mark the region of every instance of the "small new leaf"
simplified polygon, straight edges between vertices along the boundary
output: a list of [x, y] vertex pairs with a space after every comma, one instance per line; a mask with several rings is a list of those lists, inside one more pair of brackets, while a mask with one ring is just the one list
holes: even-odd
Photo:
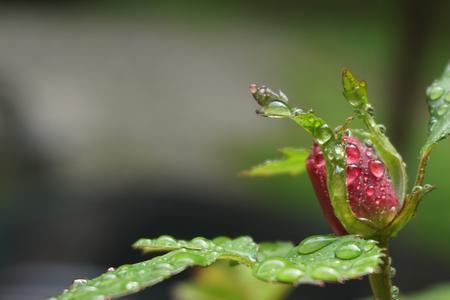
[[284, 158], [280, 159], [272, 160], [268, 160], [261, 164], [253, 167], [251, 169], [241, 172], [242, 176], [254, 177], [265, 176], [286, 175], [290, 175], [292, 176], [302, 174], [305, 170], [305, 161], [309, 154], [307, 150], [303, 149], [289, 148], [283, 148], [278, 150], [283, 154]]
[[446, 68], [442, 76], [433, 83], [427, 90], [427, 102], [430, 115], [429, 128], [429, 135], [424, 148], [429, 148], [440, 140], [446, 138], [450, 133], [450, 112], [449, 108], [450, 104], [450, 62]]
[[249, 237], [241, 237], [234, 239], [221, 237], [211, 240], [200, 237], [195, 238], [189, 241], [176, 240], [169, 236], [163, 236], [156, 239], [140, 239], [132, 246], [145, 252], [160, 251], [171, 251], [166, 254], [146, 261], [130, 265], [124, 265], [115, 270], [111, 270], [91, 280], [76, 280], [72, 286], [62, 294], [52, 299], [60, 300], [65, 299], [89, 300], [94, 299], [111, 299], [135, 293], [179, 273], [189, 267], [196, 266], [206, 267], [221, 259], [231, 260], [251, 268], [255, 277], [264, 281], [287, 283], [296, 285], [301, 283], [318, 284], [325, 282], [340, 282], [376, 272], [384, 254], [374, 240], [365, 240], [353, 235], [338, 237], [333, 235], [311, 236], [296, 246], [289, 242], [263, 243], [259, 246]]

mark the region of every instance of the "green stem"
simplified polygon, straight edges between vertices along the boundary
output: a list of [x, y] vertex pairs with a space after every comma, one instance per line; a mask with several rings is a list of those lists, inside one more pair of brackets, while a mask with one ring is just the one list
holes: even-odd
[[393, 300], [392, 293], [391, 268], [391, 263], [388, 251], [388, 241], [383, 239], [379, 241], [379, 246], [385, 248], [386, 254], [380, 267], [380, 272], [378, 273], [369, 275], [369, 279], [374, 299], [377, 300]]

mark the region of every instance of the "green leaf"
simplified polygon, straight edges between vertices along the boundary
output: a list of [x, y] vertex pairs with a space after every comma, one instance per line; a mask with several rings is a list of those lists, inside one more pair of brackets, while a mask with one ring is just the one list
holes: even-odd
[[309, 154], [307, 150], [303, 149], [298, 149], [294, 148], [287, 147], [278, 150], [283, 154], [284, 158], [276, 160], [269, 160], [259, 165], [255, 166], [248, 170], [241, 173], [241, 175], [251, 177], [265, 176], [284, 175], [292, 175], [290, 176], [298, 175], [305, 171], [305, 161]]
[[450, 134], [450, 108], [449, 110], [450, 102], [450, 63], [449, 63], [440, 78], [434, 81], [432, 85], [427, 88], [427, 101], [430, 115], [429, 128], [429, 135], [424, 147], [425, 148], [431, 147], [432, 145], [445, 138]]
[[190, 241], [176, 240], [166, 235], [156, 239], [140, 239], [132, 246], [146, 253], [156, 251], [171, 251], [166, 254], [140, 263], [121, 266], [116, 270], [112, 270], [91, 280], [76, 280], [72, 286], [62, 294], [53, 299], [103, 299], [114, 298], [135, 293], [179, 273], [188, 267], [197, 266], [206, 267], [220, 259], [231, 260], [247, 266], [251, 268], [255, 277], [265, 281], [288, 283], [296, 285], [301, 283], [320, 284], [324, 282], [340, 282], [376, 272], [383, 256], [382, 250], [377, 246], [375, 241], [362, 239], [353, 235], [339, 237], [331, 235], [309, 237], [295, 247], [290, 242], [263, 243], [258, 247], [250, 237], [241, 237], [234, 239], [222, 237], [211, 240], [200, 237], [195, 238]]
[[386, 166], [396, 190], [396, 193], [400, 201], [403, 201], [406, 193], [407, 181], [407, 177], [404, 163], [402, 158], [385, 134], [385, 128], [383, 125], [375, 123], [374, 110], [368, 99], [367, 92], [367, 82], [358, 80], [348, 69], [343, 69], [342, 76], [343, 95], [345, 97], [355, 110], [356, 115], [363, 121], [367, 129], [367, 137], [373, 144], [379, 155]]
[[321, 235], [317, 236], [312, 236], [304, 240], [296, 247], [289, 247], [287, 243], [265, 244], [264, 249], [264, 254], [258, 257], [258, 261], [253, 267], [254, 275], [258, 278], [265, 281], [291, 283], [295, 285], [305, 283], [322, 285], [325, 282], [342, 282], [346, 280], [358, 278], [364, 275], [376, 272], [383, 256], [381, 249], [376, 246], [376, 242], [371, 240], [363, 240], [354, 235], [338, 237], [333, 235]]

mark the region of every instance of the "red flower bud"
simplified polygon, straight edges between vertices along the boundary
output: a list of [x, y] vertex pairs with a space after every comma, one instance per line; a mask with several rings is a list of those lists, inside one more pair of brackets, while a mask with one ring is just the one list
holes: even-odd
[[[378, 225], [385, 225], [395, 216], [400, 207], [400, 202], [396, 194], [387, 170], [373, 148], [366, 145], [353, 136], [346, 136], [342, 139], [345, 145], [347, 161], [346, 186], [349, 203], [353, 212], [356, 217], [367, 219]], [[314, 142], [311, 153], [306, 162], [308, 172], [317, 197], [325, 217], [335, 233], [339, 235], [343, 235], [347, 233], [343, 226], [334, 213], [330, 200], [327, 185], [326, 169], [323, 155], [317, 143]]]

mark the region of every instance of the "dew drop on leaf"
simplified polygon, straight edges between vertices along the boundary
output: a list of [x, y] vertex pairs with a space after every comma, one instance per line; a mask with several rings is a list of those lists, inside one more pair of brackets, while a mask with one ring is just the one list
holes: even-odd
[[336, 237], [334, 236], [328, 236], [324, 235], [326, 236], [312, 236], [307, 238], [300, 243], [297, 250], [300, 254], [309, 254], [317, 251], [325, 247], [335, 241]]
[[263, 113], [269, 117], [272, 118], [279, 118], [288, 117], [292, 115], [291, 109], [290, 109], [288, 105], [281, 101], [271, 101], [267, 106], [263, 107]]
[[448, 105], [446, 104], [444, 104], [440, 106], [437, 110], [437, 112], [436, 112], [438, 116], [442, 116], [443, 115], [447, 112], [448, 108]]
[[322, 280], [333, 281], [339, 281], [341, 277], [340, 273], [338, 272], [333, 268], [329, 267], [321, 266], [312, 271], [312, 277], [316, 279]]
[[257, 269], [256, 273], [257, 275], [258, 276], [267, 280], [276, 280], [275, 276], [277, 272], [286, 266], [286, 262], [284, 260], [278, 259], [270, 259], [261, 263]]
[[441, 97], [444, 93], [444, 89], [440, 86], [435, 83], [431, 86], [429, 88], [427, 92], [428, 92], [428, 97], [429, 95], [430, 100], [436, 100]]
[[448, 92], [447, 93], [444, 99], [445, 99], [446, 102], [450, 102], [450, 91]]
[[169, 247], [176, 247], [178, 244], [176, 240], [172, 237], [167, 235], [162, 235], [164, 236], [161, 236], [156, 239], [156, 243], [159, 245]]
[[386, 127], [382, 124], [378, 125], [379, 130], [383, 133], [387, 132], [386, 131]]
[[137, 291], [139, 288], [139, 284], [137, 282], [133, 281], [126, 283], [126, 289], [130, 291]]
[[316, 138], [317, 142], [322, 145], [329, 141], [331, 139], [332, 135], [332, 130], [326, 125], [322, 125], [321, 127], [317, 129], [317, 133]]
[[300, 277], [304, 274], [303, 271], [299, 270], [300, 269], [289, 267], [288, 267], [281, 269], [277, 274], [277, 279], [284, 282], [289, 282], [293, 283], [298, 281]]
[[362, 253], [362, 251], [359, 246], [353, 243], [348, 243], [340, 246], [335, 250], [335, 254], [337, 258], [345, 260], [348, 260], [353, 259], [359, 257]]

